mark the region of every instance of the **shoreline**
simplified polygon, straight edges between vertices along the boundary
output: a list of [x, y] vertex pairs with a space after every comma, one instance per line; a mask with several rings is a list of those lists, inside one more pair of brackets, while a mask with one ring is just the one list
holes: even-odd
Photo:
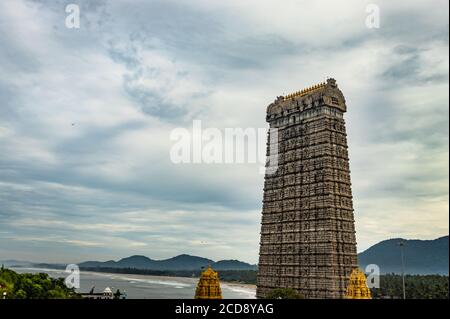
[[243, 288], [251, 288], [256, 290], [257, 287], [256, 284], [251, 284], [241, 283], [225, 281], [220, 281], [220, 283], [226, 285], [230, 287]]
[[[194, 277], [161, 275], [118, 273], [102, 271], [80, 270], [79, 278], [81, 285], [75, 289], [77, 294], [86, 294], [93, 287], [97, 287], [97, 292], [107, 287], [111, 287], [115, 292], [118, 288], [122, 292], [126, 292], [127, 299], [192, 299], [199, 279], [198, 277]], [[255, 299], [256, 290], [256, 286], [249, 284], [234, 282], [221, 281], [222, 294], [224, 299]], [[8, 268], [21, 274], [28, 273], [34, 274], [45, 273], [54, 278], [61, 278], [63, 279], [69, 275], [65, 270], [60, 268], [40, 267], [8, 267]]]
[[[171, 279], [175, 279], [179, 278], [186, 279], [197, 280], [201, 277], [197, 276], [189, 276], [191, 277], [184, 276], [168, 275], [146, 274], [131, 273], [120, 272], [100, 271], [86, 270], [80, 269], [80, 272], [85, 272], [99, 274], [122, 275], [147, 276], [145, 277], [161, 277]], [[232, 281], [220, 280], [220, 282], [229, 286], [240, 287], [246, 287], [251, 288], [249, 287], [256, 289], [256, 284], [242, 282], [236, 281]], [[59, 269], [55, 269], [53, 270], [57, 270]], [[63, 271], [65, 270], [60, 270]]]
[[[198, 280], [199, 278], [198, 276], [192, 277], [171, 275], [147, 274], [142, 274], [130, 272], [118, 272], [104, 271], [92, 270], [80, 269], [80, 273], [84, 272], [99, 275], [130, 275], [142, 277], [159, 277], [176, 280], [177, 279], [183, 279]], [[30, 267], [22, 266], [5, 267], [13, 270], [18, 269], [26, 270], [28, 269], [37, 271], [50, 272], [60, 272], [65, 273], [65, 269], [59, 268]], [[232, 281], [220, 280], [220, 284], [226, 285], [230, 287], [242, 288], [251, 289], [256, 289], [256, 284], [242, 282], [236, 281]]]

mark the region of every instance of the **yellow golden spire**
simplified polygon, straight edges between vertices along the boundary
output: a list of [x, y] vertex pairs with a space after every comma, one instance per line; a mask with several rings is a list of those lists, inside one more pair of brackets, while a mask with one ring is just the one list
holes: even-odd
[[197, 285], [195, 296], [195, 299], [222, 299], [221, 289], [219, 280], [218, 273], [213, 270], [209, 265], [206, 270], [201, 273], [200, 279]]
[[291, 98], [299, 97], [303, 96], [311, 92], [322, 88], [326, 86], [326, 84], [325, 82], [321, 82], [321, 83], [314, 85], [310, 87], [307, 87], [299, 91], [293, 92], [295, 93], [287, 94], [284, 98], [284, 100], [293, 99]]
[[370, 289], [367, 287], [365, 274], [358, 268], [354, 268], [350, 276], [349, 284], [347, 288], [346, 299], [372, 299]]

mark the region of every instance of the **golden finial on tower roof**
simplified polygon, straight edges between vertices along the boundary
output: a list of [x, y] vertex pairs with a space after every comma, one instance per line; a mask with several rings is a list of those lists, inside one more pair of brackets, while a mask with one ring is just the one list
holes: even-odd
[[311, 92], [322, 88], [326, 86], [326, 82], [321, 82], [319, 83], [314, 85], [292, 93], [287, 95], [285, 95], [284, 100], [286, 100], [301, 96], [303, 96]]

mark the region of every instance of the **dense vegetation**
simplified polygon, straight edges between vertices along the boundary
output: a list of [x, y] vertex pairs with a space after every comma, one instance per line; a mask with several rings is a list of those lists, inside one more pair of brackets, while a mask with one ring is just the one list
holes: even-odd
[[[449, 276], [433, 275], [405, 275], [405, 283], [406, 299], [449, 299]], [[388, 275], [384, 275], [380, 276], [380, 289], [371, 289], [373, 298], [403, 298], [402, 278], [401, 275], [392, 274]]]
[[257, 271], [253, 270], [229, 270], [225, 271], [218, 271], [220, 280], [226, 281], [229, 282], [236, 282], [256, 285], [257, 273]]
[[65, 284], [63, 278], [56, 279], [49, 277], [49, 275], [44, 273], [34, 274], [19, 274], [11, 270], [2, 267], [0, 270], [0, 295], [3, 297], [4, 292], [6, 292], [6, 298], [11, 299], [59, 299], [80, 298], [75, 292], [74, 289], [69, 289]]
[[[405, 283], [406, 299], [449, 299], [449, 276], [431, 275], [405, 275]], [[402, 277], [399, 275], [392, 274], [388, 275], [382, 275], [380, 278], [380, 289], [371, 288], [372, 297], [377, 299], [382, 298], [391, 298], [398, 299], [403, 298]], [[296, 293], [296, 291], [291, 289], [273, 289], [266, 299], [300, 299], [304, 297]]]
[[266, 299], [304, 299], [303, 295], [298, 293], [296, 290], [288, 288], [277, 288], [279, 289], [274, 289], [267, 295]]

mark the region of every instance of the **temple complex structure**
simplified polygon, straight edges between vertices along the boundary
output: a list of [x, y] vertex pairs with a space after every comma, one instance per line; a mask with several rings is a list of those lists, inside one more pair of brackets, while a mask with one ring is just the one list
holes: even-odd
[[207, 269], [202, 272], [197, 286], [195, 295], [195, 299], [222, 299], [222, 295], [218, 273], [213, 270], [209, 265]]
[[365, 274], [358, 268], [355, 268], [350, 275], [349, 284], [347, 288], [346, 297], [348, 299], [372, 299], [370, 290], [367, 286]]
[[334, 78], [325, 82], [285, 96], [281, 96], [268, 106], [266, 119], [270, 126], [268, 137], [267, 152], [268, 164], [266, 168], [262, 214], [259, 265], [257, 284], [257, 298], [263, 298], [274, 288], [293, 288], [307, 298], [345, 298], [350, 275], [353, 269], [357, 267], [357, 255], [346, 130], [344, 116], [346, 109], [346, 101]]

